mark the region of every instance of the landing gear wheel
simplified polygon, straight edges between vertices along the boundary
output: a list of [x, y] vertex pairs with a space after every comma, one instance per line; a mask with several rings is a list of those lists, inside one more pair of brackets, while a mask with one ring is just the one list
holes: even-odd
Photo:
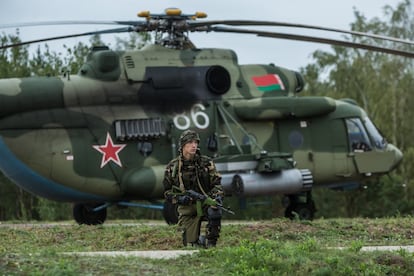
[[93, 211], [93, 209], [100, 205], [80, 204], [75, 204], [73, 208], [73, 214], [75, 221], [79, 224], [94, 225], [98, 225], [103, 224], [106, 219], [107, 215], [107, 209], [105, 208], [97, 211]]
[[178, 223], [178, 216], [177, 205], [172, 203], [168, 201], [165, 201], [164, 204], [163, 212], [163, 216], [168, 225], [174, 225]]
[[300, 200], [300, 196], [298, 195], [289, 195], [287, 200], [288, 204], [286, 209], [285, 212], [285, 217], [290, 219], [294, 219], [296, 217], [301, 220], [313, 220], [316, 209], [315, 205], [310, 192], [306, 192], [306, 202], [301, 202]]
[[289, 218], [290, 219], [294, 219], [297, 215], [300, 220], [313, 220], [314, 216], [314, 212], [315, 212], [313, 207], [306, 203], [298, 203], [297, 205], [291, 206], [288, 207], [285, 212], [285, 217]]

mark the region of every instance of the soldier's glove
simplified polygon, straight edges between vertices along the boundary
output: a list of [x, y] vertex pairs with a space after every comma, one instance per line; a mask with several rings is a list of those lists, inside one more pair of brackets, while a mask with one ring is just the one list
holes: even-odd
[[192, 200], [192, 198], [190, 196], [186, 195], [182, 195], [177, 197], [177, 203], [181, 205], [190, 205], [190, 204]]

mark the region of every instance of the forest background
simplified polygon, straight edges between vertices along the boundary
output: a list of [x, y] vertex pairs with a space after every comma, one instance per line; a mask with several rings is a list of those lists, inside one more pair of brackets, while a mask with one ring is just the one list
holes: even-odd
[[[316, 217], [381, 217], [414, 215], [414, 120], [414, 94], [414, 60], [380, 53], [333, 46], [330, 51], [317, 51], [312, 54], [313, 62], [300, 69], [307, 83], [302, 95], [328, 96], [336, 99], [352, 98], [365, 110], [389, 142], [397, 146], [404, 153], [404, 160], [397, 170], [376, 180], [361, 184], [359, 188], [353, 190], [337, 191], [326, 189], [315, 189], [313, 193], [317, 209]], [[0, 50], [0, 78], [28, 77], [33, 76], [54, 76], [69, 72], [77, 73], [91, 47], [104, 44], [99, 36], [92, 36], [89, 44], [80, 42], [76, 46], [68, 47], [63, 45], [64, 51], [58, 52], [54, 51], [46, 44], [34, 46], [23, 46], [10, 49]], [[71, 203], [59, 203], [34, 196], [15, 186], [4, 176], [0, 174], [0, 221], [9, 220], [44, 220], [51, 221], [72, 219]], [[351, 26], [353, 31], [375, 33], [414, 41], [414, 14], [410, 0], [404, 0], [395, 7], [384, 6], [384, 17], [368, 19], [358, 11], [354, 13], [355, 19]], [[264, 219], [283, 215], [283, 208], [280, 195], [243, 200], [233, 199], [225, 200], [236, 212], [235, 219]], [[152, 210], [134, 208], [124, 209], [108, 208], [108, 219], [162, 219], [161, 212]], [[117, 38], [113, 50], [137, 49], [150, 42], [150, 37], [136, 34], [131, 34], [128, 40]], [[393, 47], [393, 43], [353, 36], [346, 36], [351, 41], [369, 43], [382, 46]], [[11, 35], [0, 34], [0, 45], [20, 42], [18, 28], [15, 34]], [[405, 50], [414, 51], [413, 47], [407, 45]]]

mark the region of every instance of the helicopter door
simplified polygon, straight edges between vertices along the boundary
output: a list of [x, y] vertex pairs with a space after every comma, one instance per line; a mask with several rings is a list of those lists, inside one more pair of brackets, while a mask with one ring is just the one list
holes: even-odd
[[316, 180], [326, 181], [328, 182], [337, 180], [337, 177], [347, 177], [351, 176], [349, 169], [349, 164], [347, 146], [346, 130], [342, 120], [315, 119], [310, 122], [309, 131], [311, 131], [312, 137], [312, 142], [310, 150], [309, 148], [308, 158], [314, 169], [313, 173]]

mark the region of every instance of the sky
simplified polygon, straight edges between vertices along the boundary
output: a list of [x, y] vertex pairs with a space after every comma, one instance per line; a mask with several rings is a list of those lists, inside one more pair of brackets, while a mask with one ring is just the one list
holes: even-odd
[[[66, 20], [142, 20], [136, 16], [139, 11], [148, 10], [154, 13], [162, 13], [166, 7], [178, 7], [185, 13], [192, 13], [198, 11], [202, 11], [208, 14], [207, 20], [234, 20], [241, 19], [274, 21], [314, 25], [349, 30], [351, 23], [355, 21], [354, 10], [360, 11], [367, 19], [384, 16], [383, 7], [389, 5], [394, 8], [402, 1], [394, 0], [293, 0], [286, 1], [274, 0], [255, 0], [249, 1], [239, 0], [102, 0], [0, 0], [0, 25], [13, 23]], [[312, 62], [311, 55], [315, 50], [323, 50], [327, 51], [331, 48], [326, 45], [311, 43], [268, 38], [260, 38], [253, 35], [235, 34], [199, 33], [190, 35], [191, 40], [198, 48], [228, 48], [236, 51], [240, 64], [266, 64], [271, 63], [294, 70], [298, 70]], [[34, 27], [20, 28], [21, 40], [29, 40], [74, 33], [80, 33], [102, 29], [116, 28], [116, 26], [95, 26], [73, 25], [75, 26], [43, 27]], [[76, 38], [68, 40], [61, 40], [54, 42], [47, 42], [51, 49], [58, 51], [62, 44], [70, 45], [75, 44], [80, 40], [87, 42], [87, 38]], [[314, 34], [320, 36], [327, 36], [327, 34], [302, 30], [301, 34]], [[15, 28], [0, 29], [0, 33], [15, 33]], [[106, 35], [101, 38], [111, 43], [113, 35]], [[286, 32], [293, 30], [279, 29], [271, 29], [275, 31], [282, 30]], [[339, 36], [328, 36], [335, 38]]]

